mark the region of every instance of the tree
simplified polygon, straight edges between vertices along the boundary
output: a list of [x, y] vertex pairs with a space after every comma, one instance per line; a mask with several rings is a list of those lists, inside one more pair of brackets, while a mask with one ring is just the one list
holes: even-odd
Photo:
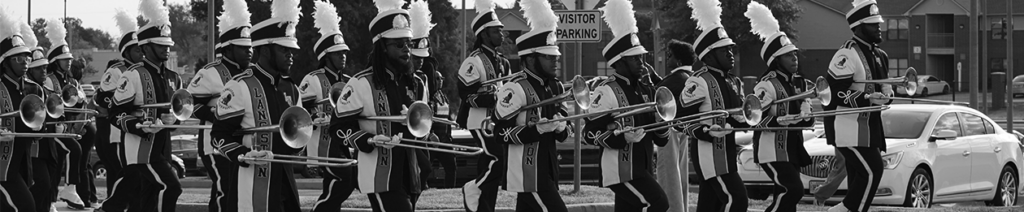
[[190, 8], [185, 5], [172, 4], [168, 5], [170, 12], [169, 16], [171, 24], [171, 38], [175, 41], [175, 45], [171, 50], [178, 53], [178, 64], [171, 64], [175, 66], [182, 66], [195, 64], [196, 61], [205, 60], [210, 57], [209, 50], [211, 42], [208, 39], [209, 32], [208, 28], [209, 24], [205, 19], [196, 19], [191, 13]]
[[[93, 28], [86, 28], [81, 26], [82, 22], [80, 18], [68, 17], [65, 25], [68, 34], [65, 40], [70, 44], [71, 49], [90, 49], [94, 48], [101, 49], [112, 49], [114, 45], [113, 38], [104, 31]], [[38, 46], [45, 48], [49, 48], [51, 43], [46, 36], [45, 27], [48, 22], [44, 19], [40, 18], [35, 20], [31, 25], [34, 32], [39, 41]]]

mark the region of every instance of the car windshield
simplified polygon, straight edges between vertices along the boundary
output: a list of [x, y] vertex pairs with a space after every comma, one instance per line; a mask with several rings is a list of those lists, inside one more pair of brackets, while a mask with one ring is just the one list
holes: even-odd
[[886, 138], [919, 138], [932, 112], [914, 111], [895, 111], [887, 110], [880, 113], [883, 121], [883, 127]]

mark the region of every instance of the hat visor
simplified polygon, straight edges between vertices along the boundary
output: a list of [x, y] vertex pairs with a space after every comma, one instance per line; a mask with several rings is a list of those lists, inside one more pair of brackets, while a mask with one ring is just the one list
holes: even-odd
[[252, 40], [250, 39], [235, 39], [223, 43], [224, 45], [222, 46], [232, 45], [243, 46], [247, 47], [251, 47], [252, 45]]
[[698, 55], [698, 59], [702, 59], [709, 53], [715, 49], [719, 48], [724, 47], [735, 45], [735, 44], [731, 38], [726, 38], [717, 41], [708, 47]]
[[387, 38], [391, 39], [396, 38], [411, 38], [413, 37], [411, 28], [398, 28], [400, 29], [395, 29], [389, 30], [377, 36], [373, 41], [374, 42], [378, 41], [380, 37], [381, 38]]
[[523, 50], [521, 50], [517, 53], [521, 56], [527, 55], [533, 53], [539, 53], [547, 55], [560, 56], [561, 56], [558, 46], [541, 46], [543, 47], [539, 47]]
[[329, 53], [334, 52], [346, 50], [350, 50], [349, 46], [348, 46], [345, 44], [340, 44], [329, 47], [326, 51], [320, 53], [317, 57], [318, 60], [321, 59]]
[[766, 64], [770, 66], [773, 61], [779, 56], [795, 51], [800, 50], [794, 45], [786, 45], [781, 48], [774, 53], [772, 55], [766, 62]]
[[640, 55], [644, 54], [649, 53], [643, 46], [637, 46], [627, 50], [608, 61], [607, 65], [608, 64], [613, 64], [619, 60], [623, 57]]
[[487, 23], [480, 27], [475, 31], [475, 35], [478, 35], [486, 29], [490, 27], [504, 27], [504, 26], [501, 22], [497, 20], [494, 20]]
[[884, 19], [881, 16], [877, 15], [875, 16], [871, 16], [861, 20], [862, 23], [884, 23]]
[[252, 47], [256, 47], [264, 45], [275, 44], [285, 47], [293, 49], [299, 49], [299, 46], [297, 45], [297, 41], [295, 38], [291, 37], [280, 37], [276, 38], [270, 38], [253, 41], [252, 42]]
[[49, 58], [50, 62], [52, 62], [63, 59], [72, 59], [74, 58], [71, 53], [63, 53], [53, 58]]
[[27, 67], [30, 68], [34, 68], [47, 65], [48, 64], [47, 60], [41, 59], [37, 60], [35, 60], [28, 64]]
[[415, 56], [420, 57], [429, 57], [430, 55], [428, 50], [429, 50], [428, 48], [425, 48], [421, 49], [410, 49], [410, 53]]
[[174, 46], [175, 43], [174, 43], [170, 37], [156, 37], [158, 38], [153, 38], [142, 40], [141, 39], [138, 43], [141, 45], [152, 43], [165, 46]]
[[1, 57], [0, 55], [0, 61], [1, 61], [5, 58], [10, 56], [13, 55], [24, 53], [30, 53], [30, 48], [25, 46], [21, 46], [10, 49], [6, 53], [5, 51]]

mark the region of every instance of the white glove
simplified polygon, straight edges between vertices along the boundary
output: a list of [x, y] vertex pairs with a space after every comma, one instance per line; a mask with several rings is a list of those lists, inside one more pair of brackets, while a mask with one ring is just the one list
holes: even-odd
[[[733, 132], [730, 130], [724, 130], [723, 127], [718, 125], [713, 125], [708, 128], [708, 130], [709, 134], [715, 137], [720, 138], [725, 136]], [[731, 125], [727, 123], [725, 127], [724, 128], [731, 128]]]
[[55, 124], [56, 133], [64, 133], [67, 127], [63, 124]]
[[[267, 154], [266, 152], [255, 150], [251, 150], [253, 151], [248, 152], [243, 155], [239, 156], [241, 157], [250, 158], [252, 159], [265, 158]], [[250, 164], [262, 165], [270, 163], [268, 161], [254, 160], [244, 160], [240, 159], [239, 161], [243, 161]]]
[[375, 135], [375, 136], [371, 138], [371, 143], [377, 146], [378, 146], [390, 149], [394, 146], [389, 144], [391, 142], [392, 138], [392, 137], [381, 135]]
[[392, 136], [388, 142], [389, 145], [393, 147], [396, 144], [400, 143], [403, 136], [403, 133], [398, 133], [400, 134], [394, 135]]
[[328, 124], [329, 120], [325, 117], [320, 117], [318, 118], [317, 118], [312, 122], [316, 125], [318, 125], [323, 126]]
[[[151, 125], [158, 126], [163, 125], [163, 122], [159, 119], [155, 119], [152, 121], [147, 121], [143, 122], [143, 125], [148, 125], [153, 124]], [[150, 134], [159, 132], [161, 129], [162, 128], [147, 127], [140, 129], [143, 131]]]
[[[551, 122], [553, 123], [548, 123], [538, 124], [535, 126], [538, 132], [541, 134], [552, 132], [554, 132], [558, 127], [558, 122]], [[546, 118], [541, 118], [540, 122], [543, 122], [547, 120]]]
[[624, 133], [625, 140], [630, 143], [637, 143], [639, 142], [645, 137], [646, 133], [644, 129], [635, 129], [637, 130], [629, 131]]
[[491, 94], [497, 91], [497, 85], [493, 83], [491, 84], [485, 85], [480, 87], [477, 92], [477, 93], [484, 94]]
[[730, 116], [735, 120], [739, 122], [745, 122], [747, 121], [745, 116], [741, 114], [738, 114]]
[[[556, 127], [555, 132], [562, 132], [566, 129], [567, 125], [567, 122], [565, 121], [561, 121], [557, 122], [554, 123], [556, 123]], [[563, 117], [559, 114], [557, 114], [553, 117], [556, 119], [562, 118]]]
[[881, 93], [875, 92], [876, 93], [872, 93], [867, 96], [871, 103], [877, 105], [883, 105], [887, 103], [889, 101], [886, 99], [884, 99], [885, 95]]
[[406, 105], [402, 105], [402, 110], [400, 111], [401, 115], [408, 115], [408, 107]]
[[432, 142], [440, 142], [439, 138], [436, 134], [432, 133], [427, 136], [427, 140], [428, 140]]
[[10, 133], [10, 131], [5, 129], [0, 129], [0, 134], [5, 134], [1, 136], [0, 137], [0, 141], [13, 141], [15, 137], [11, 135], [7, 135], [7, 133]]
[[[800, 116], [802, 117], [806, 117], [810, 115], [812, 111], [811, 105], [809, 101], [804, 101], [801, 105]], [[804, 118], [803, 121], [807, 121], [813, 118]]]
[[777, 117], [776, 120], [780, 126], [786, 126], [794, 124], [800, 121], [800, 120], [789, 118], [793, 116], [784, 116], [780, 117]]
[[177, 120], [174, 116], [173, 114], [165, 113], [163, 114], [161, 114], [160, 119], [162, 122], [162, 124], [166, 124], [173, 123]]

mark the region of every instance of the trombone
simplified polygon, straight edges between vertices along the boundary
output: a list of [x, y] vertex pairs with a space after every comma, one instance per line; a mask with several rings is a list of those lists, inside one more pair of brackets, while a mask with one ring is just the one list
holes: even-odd
[[914, 95], [916, 93], [918, 86], [918, 75], [915, 69], [912, 67], [907, 69], [904, 76], [886, 79], [870, 80], [856, 80], [855, 83], [885, 84], [904, 87], [905, 91], [910, 95]]
[[65, 107], [71, 107], [77, 104], [82, 100], [86, 98], [85, 92], [79, 88], [81, 87], [74, 83], [70, 83], [66, 85], [61, 89], [61, 98], [62, 102]]
[[[537, 102], [533, 104], [524, 106], [517, 110], [519, 112], [553, 104], [561, 103], [568, 100], [571, 98], [581, 110], [588, 110], [592, 104], [590, 97], [591, 90], [588, 84], [581, 76], [578, 75], [573, 78], [571, 85], [569, 88], [570, 92], [564, 92], [557, 96]], [[482, 124], [483, 125], [482, 134], [489, 136], [493, 136], [494, 123], [489, 119], [485, 119]], [[565, 86], [563, 83], [563, 89]]]
[[599, 116], [626, 111], [626, 112], [612, 116], [616, 119], [640, 114], [653, 112], [657, 112], [657, 115], [663, 119], [660, 120], [669, 120], [674, 119], [676, 112], [676, 99], [668, 88], [664, 87], [660, 87], [656, 90], [655, 97], [655, 101], [628, 106], [621, 107], [592, 113], [587, 113], [571, 116], [547, 120], [536, 123], [537, 124], [543, 124], [560, 121], [565, 121]]
[[[386, 121], [402, 123], [407, 126], [408, 131], [415, 137], [419, 138], [424, 137], [430, 134], [431, 129], [434, 119], [433, 112], [425, 102], [417, 101], [408, 106], [408, 115], [392, 116], [377, 116], [364, 118], [364, 120], [379, 121]], [[476, 147], [436, 142], [421, 141], [419, 140], [402, 138], [401, 141], [405, 143], [410, 143], [426, 145], [432, 145], [452, 148], [454, 149], [447, 149], [398, 143], [393, 146], [411, 148], [469, 156], [482, 154], [484, 149]], [[371, 143], [379, 143], [372, 140]]]
[[[44, 123], [46, 115], [45, 108], [42, 98], [34, 94], [26, 95], [19, 104], [19, 110], [6, 113], [0, 114], [0, 118], [19, 117], [24, 124], [30, 128], [37, 129], [42, 127]], [[82, 137], [76, 134], [56, 133], [23, 133], [7, 132], [5, 133], [0, 133], [0, 136], [29, 137], [40, 138], [68, 138], [79, 139]]]
[[342, 93], [346, 84], [345, 82], [337, 82], [333, 84], [329, 90], [329, 94], [328, 98], [319, 100], [317, 104], [329, 103], [333, 107], [337, 107], [338, 103], [338, 101], [342, 95], [344, 93]]
[[780, 121], [790, 121], [799, 119], [803, 119], [821, 117], [833, 116], [853, 114], [873, 112], [878, 112], [889, 109], [890, 107], [886, 105], [881, 106], [877, 106], [854, 108], [842, 109], [814, 112], [804, 115], [791, 115], [777, 117]]
[[829, 105], [831, 101], [831, 90], [827, 81], [824, 77], [818, 77], [815, 82], [812, 83], [810, 80], [805, 79], [805, 83], [814, 87], [802, 93], [784, 98], [775, 100], [771, 104], [778, 104], [793, 101], [806, 99], [811, 98], [816, 98], [820, 101], [822, 105]]
[[644, 129], [648, 131], [656, 131], [687, 124], [715, 118], [727, 117], [733, 115], [741, 115], [745, 118], [743, 121], [749, 125], [755, 125], [762, 121], [762, 107], [759, 98], [752, 94], [748, 94], [744, 99], [743, 106], [738, 108], [722, 110], [714, 110], [686, 116], [667, 121], [660, 122], [634, 127], [623, 129], [618, 129], [614, 131], [615, 135], [640, 129]]
[[46, 113], [52, 118], [62, 117], [67, 113], [76, 113], [89, 115], [93, 115], [98, 114], [98, 111], [90, 109], [76, 108], [67, 108], [66, 106], [67, 102], [64, 102], [64, 97], [59, 97], [54, 95], [50, 95], [45, 101], [45, 105]]
[[481, 85], [485, 85], [494, 84], [500, 82], [506, 81], [516, 77], [521, 76], [526, 73], [522, 72], [518, 72], [512, 74], [501, 77], [496, 78], [487, 80], [481, 82]]

